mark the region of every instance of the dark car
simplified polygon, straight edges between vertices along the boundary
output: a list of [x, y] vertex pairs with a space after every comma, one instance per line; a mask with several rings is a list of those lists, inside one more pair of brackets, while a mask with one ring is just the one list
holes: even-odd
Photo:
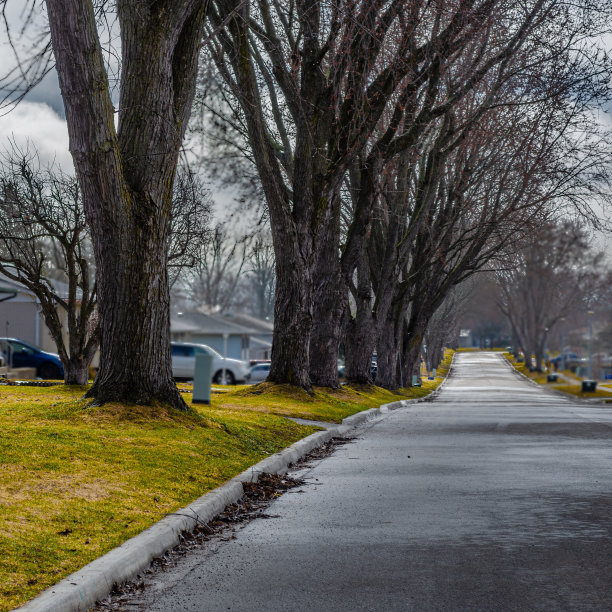
[[64, 375], [64, 370], [60, 359], [57, 354], [47, 352], [37, 347], [15, 338], [0, 338], [0, 349], [4, 355], [6, 363], [13, 368], [19, 368], [24, 367], [35, 368], [37, 377], [45, 379], [63, 379]]

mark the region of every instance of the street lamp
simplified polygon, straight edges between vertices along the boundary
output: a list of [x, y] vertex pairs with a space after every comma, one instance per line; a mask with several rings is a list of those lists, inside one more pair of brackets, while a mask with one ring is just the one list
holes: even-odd
[[592, 380], [592, 370], [593, 358], [592, 360], [593, 354], [592, 348], [593, 336], [593, 326], [592, 324], [594, 311], [588, 311], [589, 319], [589, 357], [588, 376], [589, 380]]
[[561, 359], [560, 363], [561, 367], [561, 372], [562, 374], [565, 370], [565, 361], [564, 338], [564, 328], [565, 320], [566, 320], [563, 316], [560, 320], [562, 326], [561, 329]]

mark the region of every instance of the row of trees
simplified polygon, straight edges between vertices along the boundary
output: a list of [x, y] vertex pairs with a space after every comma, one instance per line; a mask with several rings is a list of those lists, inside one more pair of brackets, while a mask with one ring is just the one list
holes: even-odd
[[286, 6], [269, 0], [247, 5], [231, 2], [213, 2], [207, 28], [208, 51], [220, 80], [210, 89], [223, 92], [208, 105], [210, 130], [227, 159], [228, 142], [254, 167], [267, 205], [277, 258], [276, 323], [270, 381], [337, 386], [336, 359], [340, 342], [344, 339], [348, 380], [369, 383], [371, 354], [378, 352], [377, 383], [392, 389], [412, 378], [429, 322], [457, 284], [512, 247], [562, 207], [590, 215], [589, 202], [607, 188], [606, 152], [590, 116], [590, 105], [603, 94], [609, 66], [590, 43], [598, 15], [596, 4], [578, 10], [559, 2], [468, 2], [407, 3], [319, 2]]
[[[276, 279], [274, 339], [270, 379], [310, 388], [312, 384], [338, 385], [336, 361], [341, 340], [345, 339], [348, 379], [368, 383], [372, 350], [378, 351], [378, 380], [391, 389], [411, 378], [429, 322], [458, 284], [551, 216], [551, 211], [571, 208], [589, 216], [589, 204], [607, 190], [606, 151], [593, 123], [592, 105], [607, 95], [609, 62], [593, 42], [607, 25], [606, 3], [591, 0], [578, 6], [558, 0], [438, 0], [434, 2], [347, 0], [297, 2], [218, 0], [107, 2], [46, 0], [53, 51], [65, 106], [72, 153], [97, 266], [101, 369], [89, 394], [96, 400], [163, 401], [185, 407], [170, 376], [168, 267], [172, 193], [179, 154], [196, 92], [198, 63], [203, 61], [219, 96], [205, 107], [223, 133], [218, 138], [250, 164], [265, 201], [275, 255]], [[111, 11], [115, 12], [121, 37], [118, 122], [116, 126], [100, 33]]]

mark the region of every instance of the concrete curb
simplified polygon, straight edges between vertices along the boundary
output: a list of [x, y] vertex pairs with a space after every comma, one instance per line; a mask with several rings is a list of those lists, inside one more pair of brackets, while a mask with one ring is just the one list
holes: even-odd
[[243, 482], [256, 482], [262, 473], [284, 473], [293, 464], [313, 450], [335, 437], [343, 437], [359, 425], [377, 420], [389, 412], [431, 399], [438, 392], [450, 374], [450, 367], [449, 373], [442, 383], [433, 392], [422, 398], [393, 402], [355, 414], [344, 419], [340, 425], [313, 434], [252, 466], [223, 485], [207, 493], [184, 508], [167, 516], [134, 537], [62, 580], [16, 610], [27, 612], [80, 612], [90, 608], [110, 593], [114, 585], [128, 581], [146, 569], [155, 558], [160, 556], [180, 542], [183, 533], [192, 531], [197, 525], [207, 523], [222, 512], [227, 505], [237, 502], [243, 495]]

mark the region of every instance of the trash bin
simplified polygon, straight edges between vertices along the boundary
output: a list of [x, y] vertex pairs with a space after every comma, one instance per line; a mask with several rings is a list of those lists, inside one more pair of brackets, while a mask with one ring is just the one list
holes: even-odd
[[547, 382], [557, 382], [558, 380], [558, 375], [555, 373], [549, 373], [547, 376]]
[[213, 362], [213, 355], [198, 354], [195, 358], [195, 365], [193, 391], [192, 404], [200, 403], [210, 405], [211, 389]]
[[593, 380], [583, 380], [582, 383], [582, 392], [594, 392], [596, 391], [597, 381]]

